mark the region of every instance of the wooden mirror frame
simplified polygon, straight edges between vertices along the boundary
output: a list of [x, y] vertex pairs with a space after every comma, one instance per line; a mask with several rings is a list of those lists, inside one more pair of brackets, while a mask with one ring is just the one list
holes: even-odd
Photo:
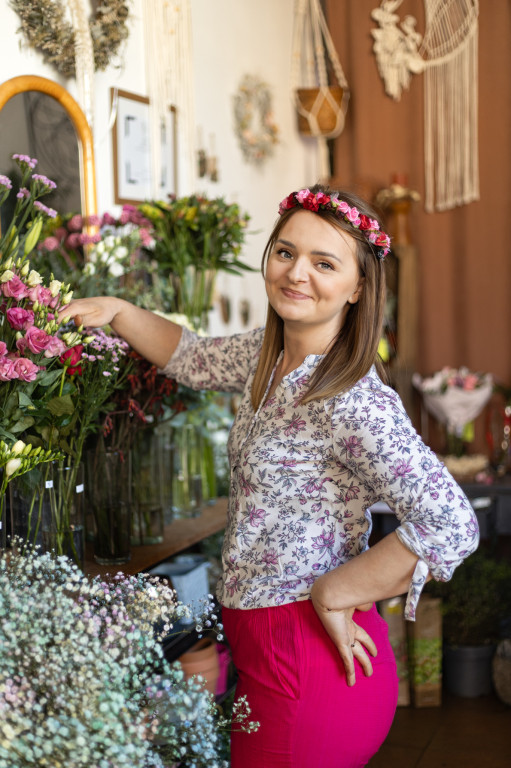
[[10, 99], [17, 94], [29, 91], [38, 91], [48, 95], [60, 103], [68, 115], [75, 129], [79, 147], [80, 169], [80, 186], [82, 205], [82, 216], [88, 216], [97, 214], [97, 205], [94, 154], [92, 132], [84, 113], [79, 105], [66, 89], [56, 82], [43, 77], [32, 75], [25, 75], [12, 78], [0, 84], [0, 111]]

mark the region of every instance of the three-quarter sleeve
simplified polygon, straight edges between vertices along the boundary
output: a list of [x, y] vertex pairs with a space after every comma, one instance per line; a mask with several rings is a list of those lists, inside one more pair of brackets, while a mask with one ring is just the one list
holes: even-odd
[[338, 457], [364, 484], [375, 501], [385, 501], [401, 523], [395, 531], [401, 542], [419, 558], [408, 594], [405, 609], [405, 618], [414, 619], [416, 606], [429, 572], [438, 582], [450, 580], [456, 567], [477, 548], [479, 539], [477, 518], [466, 496], [442, 463], [418, 435], [404, 409], [397, 393], [382, 384], [375, 374], [370, 374], [342, 398], [333, 415], [334, 449]]
[[223, 337], [202, 337], [183, 326], [181, 338], [175, 351], [165, 366], [160, 372], [195, 390], [215, 390], [225, 392], [242, 392], [249, 376], [255, 369], [261, 345], [263, 331], [259, 329], [251, 332]]

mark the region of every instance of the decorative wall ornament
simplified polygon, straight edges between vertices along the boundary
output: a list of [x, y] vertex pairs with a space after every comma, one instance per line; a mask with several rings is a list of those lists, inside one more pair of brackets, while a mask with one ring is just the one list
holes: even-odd
[[[339, 136], [344, 129], [345, 119], [350, 93], [348, 84], [335, 49], [319, 0], [295, 0], [295, 24], [293, 32], [292, 88], [298, 115], [298, 126], [301, 134], [317, 138], [320, 155], [320, 174], [325, 180], [331, 175], [329, 165], [327, 139]], [[334, 85], [329, 82], [328, 66], [328, 59], [337, 81]]]
[[[75, 57], [75, 31], [74, 20], [69, 22], [65, 8], [71, 4], [65, 0], [10, 0], [10, 5], [21, 18], [21, 30], [29, 46], [42, 52], [45, 61], [55, 66], [59, 73], [68, 78], [76, 75]], [[129, 35], [128, 22], [130, 0], [101, 0], [89, 21], [90, 34], [92, 41], [95, 70], [105, 70], [119, 51], [121, 45]], [[77, 2], [74, 0], [73, 5], [77, 9]]]
[[246, 75], [242, 80], [234, 99], [235, 131], [245, 160], [250, 163], [259, 164], [263, 162], [273, 153], [274, 147], [278, 142], [278, 128], [274, 120], [272, 108], [272, 98], [268, 85], [260, 79], [251, 75]]
[[[190, 0], [166, 0], [162, 2], [143, 0], [143, 11], [146, 58], [147, 92], [151, 106], [151, 117], [153, 177], [157, 185], [154, 190], [155, 197], [163, 200], [168, 193], [178, 194], [178, 185], [193, 189], [197, 178], [197, 159], [194, 83]], [[162, 173], [165, 148], [179, 145], [179, 154], [175, 153], [175, 167], [173, 175], [166, 179]], [[166, 142], [160, 141], [163, 135], [167, 136]]]
[[400, 99], [403, 89], [409, 88], [412, 74], [425, 73], [424, 103], [425, 121], [425, 180], [426, 184], [425, 207], [427, 211], [445, 210], [479, 199], [478, 134], [477, 121], [478, 89], [478, 62], [477, 55], [479, 0], [424, 0], [425, 12], [425, 31], [423, 36], [416, 31], [416, 18], [407, 15], [402, 22], [396, 12], [403, 0], [382, 0], [380, 7], [373, 10], [371, 16], [380, 26], [372, 31], [378, 70], [384, 82], [386, 93], [396, 100]]

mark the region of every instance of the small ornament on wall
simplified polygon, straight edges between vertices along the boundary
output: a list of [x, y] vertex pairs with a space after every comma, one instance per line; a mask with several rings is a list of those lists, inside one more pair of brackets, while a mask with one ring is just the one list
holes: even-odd
[[242, 80], [234, 99], [235, 130], [244, 159], [249, 163], [260, 164], [273, 154], [274, 148], [278, 141], [278, 128], [273, 117], [271, 93], [267, 84], [256, 76], [246, 75]]

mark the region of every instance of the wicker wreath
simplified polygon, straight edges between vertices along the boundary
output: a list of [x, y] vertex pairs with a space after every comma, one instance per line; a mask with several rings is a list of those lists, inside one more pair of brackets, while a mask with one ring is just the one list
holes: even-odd
[[[21, 29], [30, 47], [41, 51], [45, 61], [55, 66], [62, 75], [69, 78], [75, 76], [75, 57], [74, 32], [72, 24], [67, 20], [63, 0], [10, 0], [11, 6], [21, 18]], [[89, 22], [94, 54], [94, 65], [96, 70], [106, 70], [113, 56], [117, 53], [122, 42], [127, 39], [129, 32], [127, 24], [130, 0], [102, 0]]]
[[[255, 164], [259, 164], [272, 154], [274, 147], [278, 141], [278, 128], [273, 119], [271, 94], [267, 85], [262, 81], [255, 77], [248, 75], [242, 81], [234, 100], [235, 131], [245, 160]], [[257, 127], [253, 127], [255, 122]]]

